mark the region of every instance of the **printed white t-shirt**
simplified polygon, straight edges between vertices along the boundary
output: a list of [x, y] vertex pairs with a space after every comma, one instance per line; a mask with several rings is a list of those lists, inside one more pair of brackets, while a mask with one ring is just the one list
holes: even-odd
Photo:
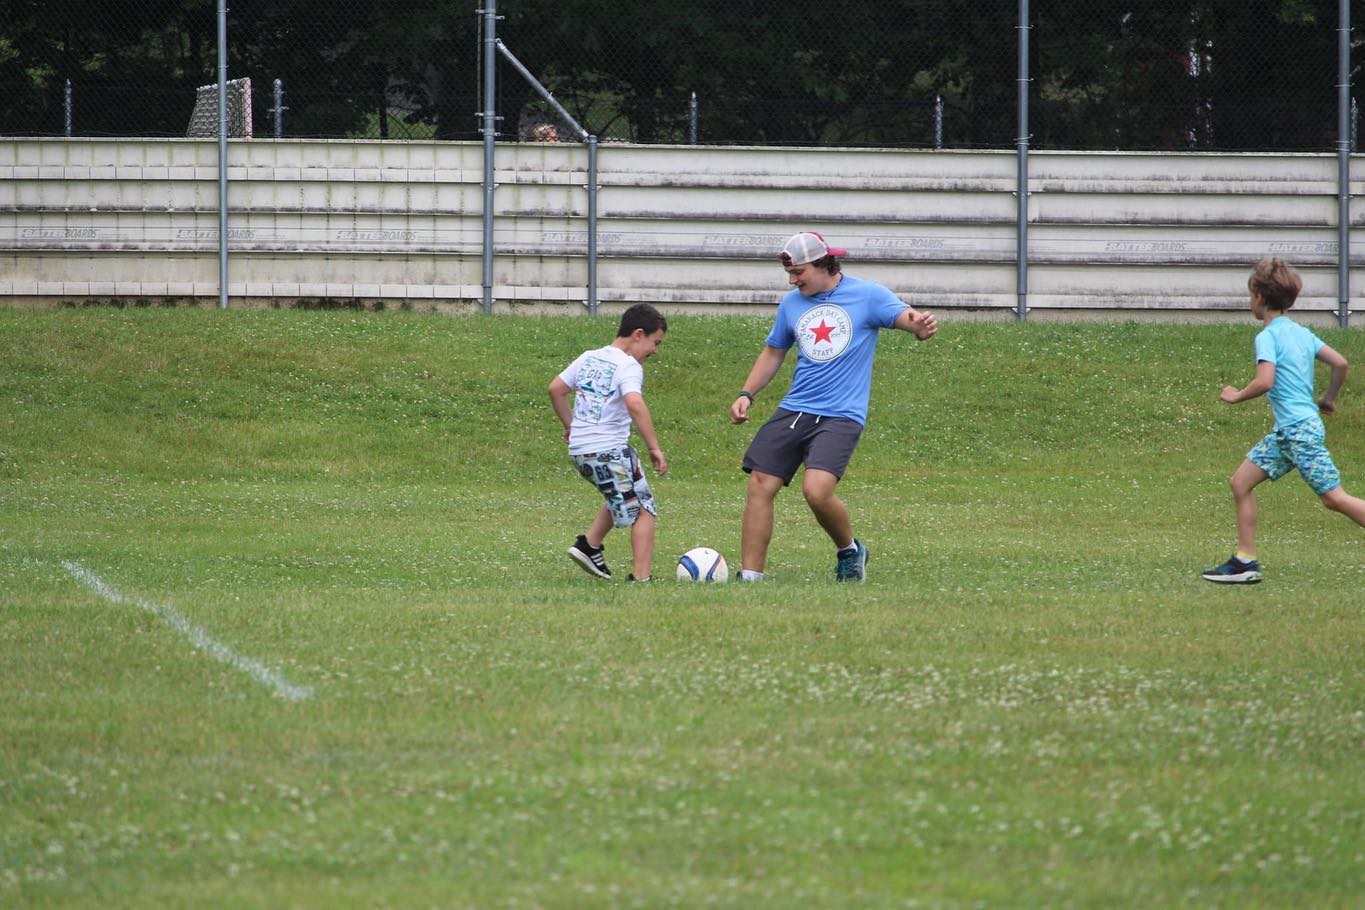
[[643, 368], [636, 359], [613, 345], [582, 353], [559, 377], [575, 392], [568, 450], [570, 456], [611, 451], [627, 444], [631, 428], [631, 419], [624, 403], [624, 396], [631, 392], [641, 393], [643, 384]]

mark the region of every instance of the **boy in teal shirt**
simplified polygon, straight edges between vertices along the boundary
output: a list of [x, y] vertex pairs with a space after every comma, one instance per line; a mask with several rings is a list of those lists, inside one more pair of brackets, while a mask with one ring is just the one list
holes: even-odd
[[[1325, 429], [1321, 416], [1334, 414], [1336, 397], [1346, 377], [1348, 361], [1306, 328], [1285, 317], [1303, 286], [1297, 271], [1278, 257], [1258, 261], [1248, 281], [1251, 311], [1266, 326], [1255, 338], [1256, 376], [1243, 390], [1227, 385], [1219, 395], [1222, 402], [1233, 404], [1267, 394], [1275, 421], [1272, 431], [1253, 447], [1230, 480], [1237, 515], [1237, 551], [1226, 562], [1201, 574], [1204, 579], [1218, 583], [1246, 584], [1259, 582], [1263, 574], [1255, 553], [1257, 510], [1253, 489], [1266, 479], [1276, 480], [1295, 467], [1327, 509], [1339, 512], [1365, 527], [1365, 501], [1347, 494], [1341, 486], [1340, 476], [1325, 445]], [[1330, 367], [1329, 385], [1321, 399], [1314, 403], [1314, 366], [1319, 359]]]

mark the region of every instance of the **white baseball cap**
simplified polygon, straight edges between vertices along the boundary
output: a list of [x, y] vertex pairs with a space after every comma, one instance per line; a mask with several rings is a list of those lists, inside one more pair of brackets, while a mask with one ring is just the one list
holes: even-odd
[[828, 256], [842, 257], [847, 255], [847, 250], [830, 247], [821, 234], [813, 231], [797, 233], [787, 240], [781, 253], [790, 258], [792, 265], [807, 264]]

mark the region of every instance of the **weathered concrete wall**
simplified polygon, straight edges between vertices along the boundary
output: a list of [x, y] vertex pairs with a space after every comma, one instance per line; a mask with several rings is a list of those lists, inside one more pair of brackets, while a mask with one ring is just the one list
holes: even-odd
[[[607, 309], [643, 300], [677, 310], [770, 308], [786, 282], [772, 255], [791, 232], [814, 227], [850, 250], [849, 272], [883, 282], [914, 304], [949, 313], [1008, 316], [1016, 304], [1015, 157], [1009, 152], [628, 146], [607, 144], [599, 155], [599, 295]], [[1244, 311], [1247, 268], [1260, 255], [1281, 254], [1300, 267], [1307, 283], [1298, 311], [1325, 316], [1337, 307], [1336, 157], [1328, 154], [1034, 153], [1030, 157], [1029, 219], [1030, 299], [1033, 314], [1124, 314], [1197, 318]], [[235, 303], [290, 306], [299, 301], [381, 301], [388, 306], [475, 308], [481, 296], [482, 144], [475, 143], [267, 140], [233, 140], [229, 151], [231, 264], [228, 287]], [[0, 139], [0, 301], [29, 305], [96, 298], [217, 300], [217, 143], [202, 140]], [[586, 151], [581, 145], [506, 144], [497, 152], [495, 294], [499, 307], [581, 311], [586, 298]], [[1352, 208], [1352, 310], [1360, 310], [1365, 252], [1360, 215]], [[1365, 178], [1352, 173], [1352, 195], [1365, 191]]]

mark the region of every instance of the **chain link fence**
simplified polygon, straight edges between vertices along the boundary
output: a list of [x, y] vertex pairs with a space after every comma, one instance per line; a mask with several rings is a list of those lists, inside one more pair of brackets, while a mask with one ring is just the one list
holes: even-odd
[[[857, 0], [836, 6], [804, 0], [500, 0], [497, 34], [575, 119], [604, 141], [889, 148], [1014, 148], [1017, 133], [1018, 3], [1014, 0]], [[1266, 151], [1332, 151], [1337, 139], [1338, 0], [1035, 0], [1029, 13], [1030, 143], [1034, 149]], [[479, 0], [237, 0], [228, 12], [228, 77], [251, 85], [246, 136], [472, 140], [480, 138], [482, 23]], [[183, 136], [190, 133], [197, 92], [217, 79], [217, 4], [212, 0], [0, 0], [0, 132], [6, 135]], [[496, 82], [500, 140], [552, 141], [572, 135], [528, 84], [501, 58]], [[1352, 83], [1358, 71], [1362, 42], [1352, 41]], [[1365, 0], [1352, 0], [1352, 22], [1365, 15]]]

